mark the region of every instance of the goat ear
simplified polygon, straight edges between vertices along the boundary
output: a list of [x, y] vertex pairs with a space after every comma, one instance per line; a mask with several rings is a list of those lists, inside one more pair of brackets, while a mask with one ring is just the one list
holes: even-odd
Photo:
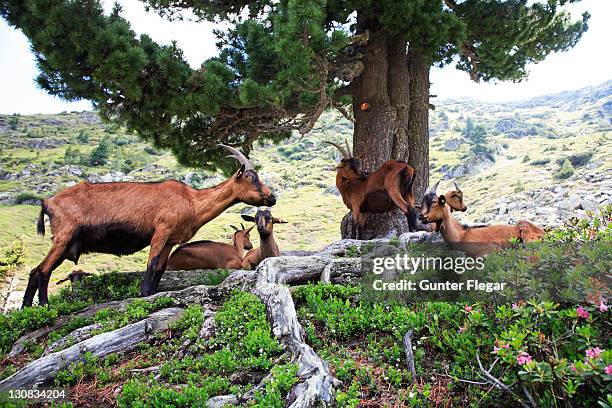
[[240, 168], [236, 174], [236, 178], [239, 179], [242, 177], [245, 171], [245, 166], [243, 163]]
[[243, 215], [245, 214], [241, 215], [242, 219], [249, 222], [255, 222], [255, 218], [254, 217], [249, 215]]
[[446, 199], [444, 195], [440, 195], [438, 199], [438, 204], [442, 206], [446, 203]]
[[273, 219], [272, 219], [274, 224], [284, 224], [289, 222], [283, 220], [279, 218], [273, 217]]

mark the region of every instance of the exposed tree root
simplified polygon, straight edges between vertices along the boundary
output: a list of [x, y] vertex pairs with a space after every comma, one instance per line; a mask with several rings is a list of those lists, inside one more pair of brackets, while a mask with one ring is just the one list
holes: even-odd
[[139, 343], [148, 339], [155, 333], [168, 329], [169, 325], [182, 315], [183, 309], [179, 308], [168, 308], [154, 313], [140, 321], [106, 333], [99, 334], [63, 350], [35, 360], [11, 376], [0, 382], [0, 391], [5, 391], [11, 389], [30, 388], [36, 385], [53, 379], [58, 372], [73, 363], [81, 360], [86, 352], [90, 352], [92, 356], [101, 358], [115, 352], [125, 352], [131, 350]]
[[[282, 341], [292, 358], [299, 366], [298, 374], [299, 380], [287, 397], [288, 406], [298, 408], [332, 404], [334, 389], [339, 383], [331, 374], [327, 365], [305, 341], [304, 331], [298, 320], [295, 308], [288, 285], [319, 281], [328, 282], [344, 282], [361, 275], [361, 260], [357, 258], [334, 258], [334, 256], [344, 255], [351, 246], [361, 247], [363, 242], [343, 241], [331, 245], [319, 253], [309, 256], [289, 256], [266, 259], [255, 271], [235, 270], [220, 286], [185, 286], [199, 282], [210, 271], [170, 272], [165, 275], [159, 289], [179, 289], [159, 293], [141, 299], [151, 303], [161, 297], [172, 297], [179, 306], [198, 304], [206, 307], [208, 311], [200, 333], [203, 338], [212, 336], [214, 332], [214, 311], [230, 291], [239, 289], [252, 292], [264, 302], [274, 335]], [[52, 379], [59, 370], [82, 358], [87, 351], [98, 357], [102, 357], [111, 353], [131, 350], [137, 344], [149, 338], [152, 333], [167, 328], [169, 322], [175, 320], [180, 314], [181, 309], [171, 308], [155, 313], [143, 320], [113, 331], [88, 338], [87, 329], [79, 329], [66, 337], [66, 341], [75, 339], [80, 342], [59, 352], [52, 352], [57, 344], [48, 349], [49, 354], [32, 362], [16, 373], [0, 383], [0, 390], [30, 386]], [[15, 344], [9, 355], [14, 356], [22, 352], [26, 343], [32, 341], [41, 341], [52, 331], [64, 326], [75, 317], [92, 317], [100, 310], [108, 307], [121, 311], [135, 299], [126, 299], [87, 307], [79, 312], [57, 318], [53, 324], [22, 336]], [[236, 401], [241, 402], [254, 396], [248, 394], [240, 396], [229, 395], [215, 397], [209, 401], [209, 406], [219, 406]], [[258, 389], [265, 384], [265, 378], [253, 389]]]

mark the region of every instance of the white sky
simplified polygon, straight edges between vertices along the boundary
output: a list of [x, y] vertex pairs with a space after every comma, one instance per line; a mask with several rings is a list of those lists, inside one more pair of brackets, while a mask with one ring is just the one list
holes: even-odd
[[[592, 15], [588, 30], [576, 47], [565, 53], [550, 55], [544, 62], [529, 67], [530, 77], [520, 83], [477, 84], [470, 81], [467, 73], [457, 70], [452, 66], [432, 70], [431, 78], [432, 86], [431, 93], [437, 95], [439, 99], [468, 97], [490, 102], [524, 99], [544, 94], [596, 85], [612, 78], [612, 48], [609, 43], [612, 36], [612, 0], [584, 0], [577, 4], [570, 5], [569, 10], [578, 16], [587, 9]], [[86, 101], [69, 103], [49, 95], [37, 88], [35, 81], [37, 71], [27, 38], [19, 31], [12, 29], [4, 20], [0, 18], [0, 113], [57, 113], [63, 111], [90, 109], [91, 105]], [[129, 20], [136, 33], [148, 33], [156, 42], [168, 44], [172, 39], [177, 41], [191, 67], [197, 67], [206, 59], [216, 54], [215, 39], [212, 33], [213, 23], [170, 22], [152, 13], [147, 13], [139, 0], [120, 0], [124, 8], [123, 16]], [[114, 1], [104, 0], [105, 7], [109, 10]]]

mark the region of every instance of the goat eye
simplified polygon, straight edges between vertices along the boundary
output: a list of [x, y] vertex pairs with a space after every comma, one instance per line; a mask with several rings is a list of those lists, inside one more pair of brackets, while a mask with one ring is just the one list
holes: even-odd
[[248, 174], [247, 178], [249, 181], [253, 181], [254, 180], [253, 176], [249, 175]]

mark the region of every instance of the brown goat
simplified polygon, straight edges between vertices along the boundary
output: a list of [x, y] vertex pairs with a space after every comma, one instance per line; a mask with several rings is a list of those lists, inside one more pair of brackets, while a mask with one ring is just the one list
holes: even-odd
[[242, 229], [231, 226], [235, 231], [232, 237], [233, 245], [210, 241], [196, 241], [181, 245], [174, 251], [168, 260], [166, 270], [173, 270], [216, 269], [218, 268], [231, 269], [238, 269], [242, 267], [242, 262], [244, 255], [244, 249], [249, 250], [253, 248], [249, 235], [254, 226], [246, 229], [242, 225]]
[[415, 201], [413, 191], [413, 185], [415, 174], [415, 169], [404, 162], [395, 160], [388, 160], [372, 173], [365, 173], [361, 167], [361, 162], [358, 158], [354, 158], [346, 141], [346, 149], [334, 143], [325, 142], [337, 148], [341, 153], [343, 157], [336, 167], [336, 185], [347, 208], [351, 210], [353, 219], [358, 225], [359, 236], [366, 220], [361, 214], [366, 213], [383, 213], [391, 211], [396, 207], [406, 214], [410, 232], [416, 230], [416, 220]]
[[[463, 193], [456, 182], [454, 182], [455, 190], [451, 190], [447, 191], [444, 195], [445, 196], [447, 205], [449, 205], [451, 212], [456, 211], [465, 212], [467, 208], [463, 201]], [[429, 223], [429, 231], [434, 232], [439, 232], [442, 224], [442, 220], [439, 220], [434, 223]], [[437, 182], [431, 189], [430, 191], [436, 192], [439, 182]]]
[[73, 287], [84, 279], [84, 278], [92, 275], [92, 273], [85, 272], [81, 270], [75, 270], [70, 273], [67, 277], [56, 282], [56, 285], [59, 285], [67, 281], [70, 281]]
[[441, 231], [445, 241], [450, 243], [452, 247], [462, 250], [472, 256], [481, 256], [510, 246], [512, 237], [524, 242], [531, 241], [543, 238], [544, 230], [528, 221], [522, 220], [515, 225], [496, 225], [474, 228], [467, 228], [462, 225], [452, 216], [450, 207], [447, 203], [444, 195], [437, 197], [434, 192], [430, 191], [424, 196], [421, 206], [420, 218], [426, 222], [442, 221]]
[[280, 251], [273, 237], [273, 225], [287, 223], [286, 221], [272, 216], [270, 211], [266, 209], [267, 210], [258, 210], [255, 217], [247, 215], [242, 215], [242, 218], [247, 221], [255, 223], [260, 237], [260, 246], [249, 251], [244, 258], [242, 262], [242, 267], [246, 269], [252, 269], [259, 265], [263, 260], [267, 258], [280, 256]]
[[42, 200], [37, 232], [45, 234], [44, 214], [49, 215], [53, 237], [53, 244], [44, 260], [31, 271], [22, 306], [30, 306], [38, 289], [40, 304], [47, 304], [47, 288], [51, 273], [66, 259], [77, 263], [81, 254], [95, 252], [119, 255], [132, 254], [150, 245], [147, 268], [141, 288], [142, 296], [154, 293], [165, 269], [167, 260], [173, 246], [189, 241], [202, 226], [219, 215], [226, 209], [236, 203], [241, 202], [253, 205], [274, 205], [276, 201], [274, 194], [260, 180], [248, 159], [236, 149], [225, 145], [220, 145], [232, 153], [241, 165], [240, 169], [231, 177], [215, 187], [201, 190], [196, 190], [183, 183], [173, 180], [149, 183], [119, 182], [92, 184], [83, 182], [62, 191], [51, 198]]

